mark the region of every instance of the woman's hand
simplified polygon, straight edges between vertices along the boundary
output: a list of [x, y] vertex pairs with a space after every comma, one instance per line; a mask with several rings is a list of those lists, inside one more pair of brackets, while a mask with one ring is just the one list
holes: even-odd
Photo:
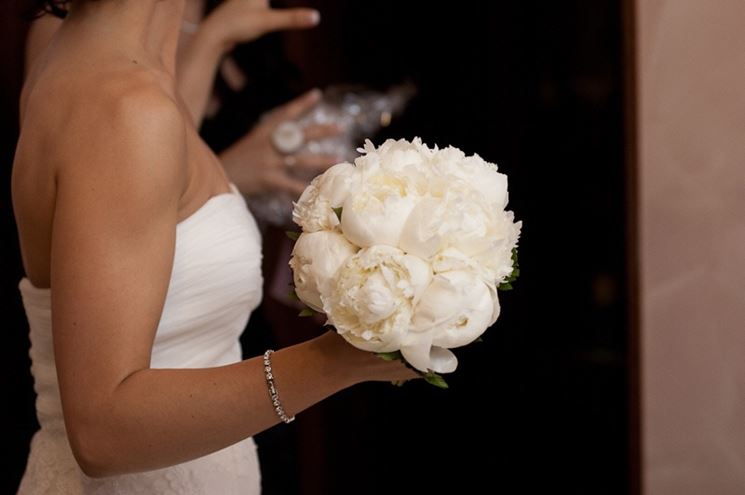
[[373, 353], [360, 350], [354, 347], [333, 331], [329, 331], [311, 341], [323, 354], [325, 358], [332, 358], [340, 371], [353, 383], [358, 383], [366, 381], [378, 381], [401, 382], [413, 379], [422, 378], [420, 374], [408, 367], [401, 360], [387, 361], [377, 356]]
[[[261, 192], [287, 192], [298, 198], [308, 184], [291, 174], [289, 170], [307, 171], [314, 175], [343, 160], [343, 158], [333, 155], [305, 153], [289, 155], [280, 154], [272, 144], [272, 133], [282, 122], [295, 120], [314, 106], [319, 101], [321, 93], [317, 90], [313, 90], [272, 111], [246, 135], [220, 154], [220, 158], [229, 177], [243, 194], [253, 194]], [[339, 134], [342, 130], [334, 125], [312, 125], [304, 129], [305, 141], [325, 139]]]
[[317, 10], [305, 8], [281, 9], [271, 9], [267, 0], [227, 0], [201, 21], [197, 30], [191, 39], [182, 39], [184, 45], [179, 54], [177, 83], [179, 91], [192, 117], [194, 125], [199, 128], [205, 113], [218, 67], [228, 52], [237, 44], [251, 41], [267, 33], [280, 30], [309, 28], [317, 25], [321, 18]]
[[282, 30], [310, 28], [317, 25], [320, 20], [319, 11], [308, 8], [272, 9], [267, 0], [227, 0], [218, 7], [209, 15], [203, 21], [200, 29], [207, 37], [220, 46], [224, 53], [233, 49], [236, 44], [250, 42], [270, 32]]

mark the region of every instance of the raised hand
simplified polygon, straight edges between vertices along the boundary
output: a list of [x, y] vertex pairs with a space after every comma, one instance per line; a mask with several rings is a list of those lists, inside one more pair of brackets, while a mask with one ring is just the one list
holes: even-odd
[[237, 44], [252, 41], [267, 33], [281, 30], [300, 29], [312, 27], [318, 24], [321, 16], [317, 10], [306, 8], [274, 9], [269, 6], [269, 2], [265, 0], [227, 0], [206, 17], [199, 29], [221, 45], [224, 51], [229, 51]]
[[[272, 133], [283, 122], [296, 120], [319, 102], [321, 91], [313, 90], [275, 109], [270, 113], [247, 134], [219, 155], [229, 177], [243, 194], [253, 194], [261, 192], [288, 192], [297, 198], [308, 184], [291, 173], [293, 169], [320, 173], [344, 158], [333, 155], [306, 153], [284, 155], [278, 152], [272, 143]], [[318, 140], [335, 136], [343, 131], [335, 125], [311, 125], [303, 129], [305, 141]]]
[[251, 41], [267, 33], [280, 30], [309, 28], [317, 25], [320, 20], [320, 15], [317, 10], [306, 8], [272, 9], [266, 0], [227, 0], [203, 19], [190, 39], [184, 42], [184, 48], [179, 52], [178, 75], [178, 88], [197, 128], [201, 125], [212, 90], [212, 86], [218, 67], [235, 45]]

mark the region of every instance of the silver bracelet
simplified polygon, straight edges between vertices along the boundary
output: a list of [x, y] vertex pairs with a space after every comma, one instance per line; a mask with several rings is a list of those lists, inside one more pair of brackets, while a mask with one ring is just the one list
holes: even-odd
[[274, 351], [270, 349], [264, 353], [263, 359], [265, 376], [268, 388], [270, 398], [274, 407], [275, 411], [279, 417], [284, 423], [291, 423], [295, 418], [294, 416], [288, 417], [283, 408], [279, 399], [279, 396], [274, 381], [271, 363], [270, 356]]

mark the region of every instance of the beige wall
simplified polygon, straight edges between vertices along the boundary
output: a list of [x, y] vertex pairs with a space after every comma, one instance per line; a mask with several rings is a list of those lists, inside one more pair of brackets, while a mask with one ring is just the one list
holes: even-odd
[[745, 493], [745, 0], [636, 0], [639, 64], [641, 273], [643, 486], [645, 495], [724, 495]]

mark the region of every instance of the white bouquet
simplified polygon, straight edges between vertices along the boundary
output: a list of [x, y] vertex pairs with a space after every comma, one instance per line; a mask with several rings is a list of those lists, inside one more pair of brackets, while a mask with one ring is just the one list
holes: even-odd
[[518, 274], [516, 251], [521, 225], [506, 208], [508, 201], [507, 177], [477, 155], [467, 156], [457, 148], [431, 149], [418, 140], [388, 140], [377, 149], [368, 139], [355, 162], [337, 164], [313, 180], [294, 206], [293, 221], [301, 227], [290, 261], [297, 297], [315, 311], [325, 313], [330, 325], [353, 346], [388, 359], [403, 359], [435, 385], [447, 386], [438, 374], [455, 371], [458, 361], [450, 349], [473, 343], [498, 319], [500, 308], [497, 289], [508, 289]]

